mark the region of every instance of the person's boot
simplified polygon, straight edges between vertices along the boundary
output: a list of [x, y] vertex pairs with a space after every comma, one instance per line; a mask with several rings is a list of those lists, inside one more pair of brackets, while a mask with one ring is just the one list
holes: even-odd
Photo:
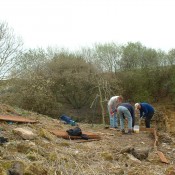
[[132, 133], [132, 129], [128, 129], [128, 133], [127, 134], [131, 135]]
[[125, 130], [123, 128], [121, 131], [122, 134], [125, 134]]

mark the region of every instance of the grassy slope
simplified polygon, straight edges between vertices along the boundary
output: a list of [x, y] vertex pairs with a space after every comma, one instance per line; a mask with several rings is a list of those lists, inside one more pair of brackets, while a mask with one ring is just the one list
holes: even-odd
[[[22, 169], [21, 171], [25, 174], [31, 174], [42, 175], [46, 174], [51, 175], [68, 175], [73, 174], [90, 175], [94, 174], [98, 175], [117, 174], [150, 174], [165, 174], [165, 171], [172, 171], [174, 158], [173, 149], [175, 145], [173, 141], [169, 142], [165, 146], [159, 145], [162, 152], [166, 154], [166, 157], [170, 160], [171, 164], [166, 165], [160, 162], [160, 160], [154, 155], [153, 144], [154, 140], [152, 134], [145, 132], [140, 132], [139, 134], [127, 135], [121, 135], [119, 131], [117, 131], [106, 129], [101, 125], [93, 125], [82, 123], [78, 123], [83, 131], [88, 131], [93, 132], [101, 136], [102, 140], [97, 141], [78, 143], [77, 140], [67, 140], [57, 137], [49, 132], [50, 129], [60, 129], [65, 131], [68, 129], [73, 128], [69, 125], [62, 124], [59, 120], [40, 115], [2, 104], [0, 104], [0, 114], [16, 115], [20, 115], [38, 120], [39, 122], [35, 124], [26, 124], [12, 123], [12, 124], [2, 121], [0, 125], [1, 132], [1, 136], [7, 137], [10, 141], [1, 145], [0, 154], [0, 174], [6, 174], [5, 172], [12, 167], [15, 162], [19, 162]], [[150, 152], [149, 161], [148, 158], [140, 161], [138, 160], [132, 160], [127, 156], [132, 155], [127, 152], [127, 148], [134, 149], [148, 149]], [[38, 135], [34, 140], [24, 140], [18, 135], [14, 134], [13, 129], [20, 127], [26, 128]]]

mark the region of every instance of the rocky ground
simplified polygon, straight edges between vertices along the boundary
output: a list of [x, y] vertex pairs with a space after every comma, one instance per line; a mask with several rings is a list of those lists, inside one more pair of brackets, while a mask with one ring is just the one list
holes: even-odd
[[[9, 107], [5, 105], [0, 105], [0, 113], [4, 115], [17, 115], [24, 116], [31, 119], [37, 120], [39, 122], [32, 124], [0, 121], [0, 133], [2, 138], [8, 138], [8, 142], [0, 144], [0, 175], [12, 174], [25, 175], [103, 175], [175, 175], [175, 138], [171, 135], [167, 133], [159, 131], [157, 134], [158, 136], [158, 142], [157, 149], [155, 149], [154, 144], [155, 139], [153, 133], [146, 131], [142, 131], [138, 133], [134, 133], [131, 135], [122, 135], [119, 131], [115, 130], [105, 129], [103, 125], [94, 125], [82, 123], [78, 123], [83, 132], [84, 131], [93, 132], [100, 136], [100, 140], [93, 141], [89, 140], [81, 143], [82, 140], [67, 140], [56, 136], [49, 132], [52, 129], [60, 129], [65, 131], [74, 127], [64, 124], [57, 119], [53, 119], [48, 117]], [[157, 151], [158, 150], [162, 152], [168, 161], [168, 163], [163, 163], [158, 155]], [[25, 135], [18, 132], [21, 129], [29, 132]]]

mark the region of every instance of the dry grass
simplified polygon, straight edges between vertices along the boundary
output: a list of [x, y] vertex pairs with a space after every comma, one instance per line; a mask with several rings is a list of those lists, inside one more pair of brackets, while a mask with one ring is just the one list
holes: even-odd
[[[2, 123], [1, 128], [2, 129], [1, 134], [4, 136], [9, 138], [9, 142], [5, 144], [1, 145], [0, 154], [0, 173], [2, 173], [11, 167], [15, 161], [21, 161], [24, 165], [24, 174], [27, 175], [100, 175], [120, 175], [124, 174], [133, 175], [140, 175], [144, 174], [155, 175], [161, 175], [165, 174], [165, 171], [173, 171], [172, 169], [174, 162], [173, 152], [174, 142], [167, 143], [167, 147], [162, 147], [160, 142], [161, 151], [166, 153], [168, 148], [170, 153], [166, 155], [171, 163], [167, 165], [162, 163], [159, 160], [154, 162], [154, 155], [152, 161], [145, 159], [140, 162], [128, 159], [128, 154], [132, 154], [127, 150], [148, 148], [151, 154], [154, 143], [153, 136], [147, 132], [141, 132], [138, 134], [126, 135], [122, 135], [119, 131], [104, 129], [103, 125], [94, 125], [79, 123], [80, 126], [83, 131], [93, 132], [101, 136], [102, 140], [97, 141], [77, 143], [76, 140], [67, 140], [57, 137], [49, 132], [49, 129], [59, 129], [66, 130], [72, 128], [70, 125], [65, 125], [59, 122], [58, 120], [49, 118], [45, 116], [35, 114], [31, 114], [31, 118], [38, 119], [40, 123], [32, 124], [19, 124], [15, 123], [11, 124], [6, 123]], [[27, 127], [32, 129], [38, 135], [34, 140], [24, 140], [14, 134], [13, 129], [19, 127]]]

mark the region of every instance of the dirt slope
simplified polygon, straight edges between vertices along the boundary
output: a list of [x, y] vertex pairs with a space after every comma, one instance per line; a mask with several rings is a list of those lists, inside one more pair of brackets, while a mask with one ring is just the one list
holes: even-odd
[[[152, 133], [143, 131], [138, 134], [135, 133], [131, 135], [122, 135], [119, 131], [106, 129], [101, 125], [94, 125], [79, 123], [79, 125], [82, 131], [92, 132], [100, 136], [102, 140], [81, 142], [82, 140], [68, 140], [60, 138], [49, 132], [51, 129], [57, 129], [65, 131], [68, 129], [73, 128], [72, 126], [63, 124], [59, 120], [17, 109], [5, 105], [1, 105], [0, 109], [1, 109], [0, 113], [5, 114], [18, 116], [18, 115], [27, 117], [30, 119], [39, 121], [36, 123], [21, 123], [0, 121], [0, 130], [1, 137], [8, 138], [8, 142], [1, 144], [0, 155], [0, 174], [4, 175], [8, 173], [15, 174], [16, 172], [21, 175], [23, 174], [28, 175], [106, 175], [120, 175], [124, 174], [131, 175], [171, 175], [175, 174], [175, 139], [167, 133], [158, 132], [159, 141], [158, 142], [157, 149], [163, 153], [169, 162], [168, 164], [162, 163], [154, 147], [154, 137]], [[36, 137], [29, 139], [25, 139], [13, 131], [18, 128], [29, 129]]]

